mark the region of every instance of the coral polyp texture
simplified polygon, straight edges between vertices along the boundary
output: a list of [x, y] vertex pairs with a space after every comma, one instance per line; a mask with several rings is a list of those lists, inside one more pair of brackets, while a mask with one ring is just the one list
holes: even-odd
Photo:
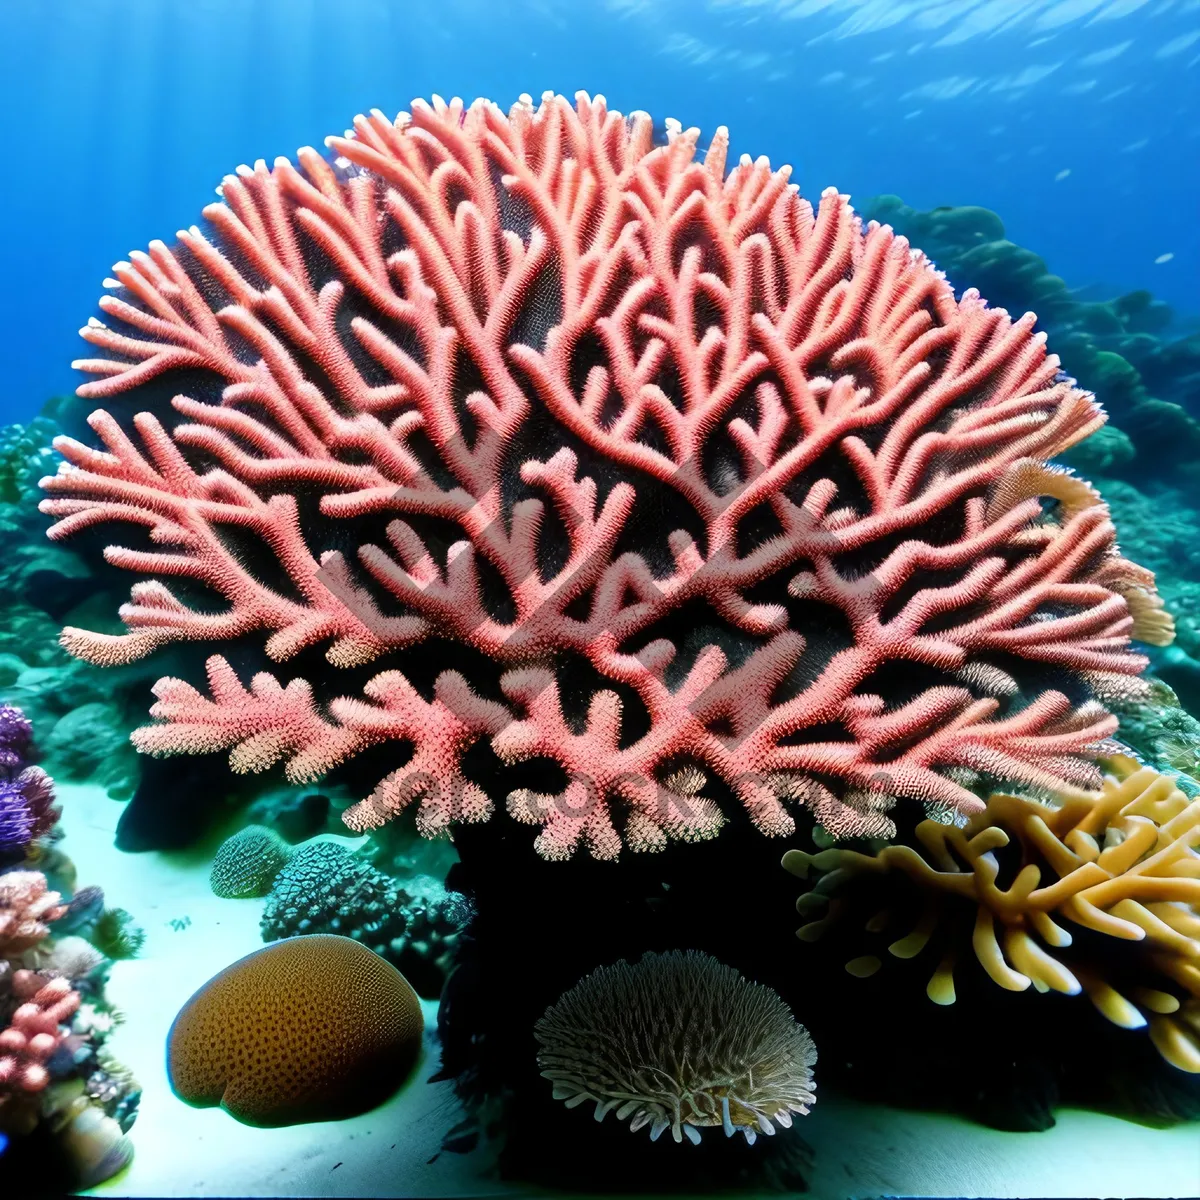
[[210, 885], [215, 895], [226, 898], [247, 898], [264, 896], [269, 893], [276, 878], [289, 859], [290, 849], [280, 836], [270, 828], [259, 825], [249, 825], [225, 840], [216, 853], [210, 875]]
[[30, 765], [6, 779], [4, 769], [0, 766], [0, 866], [24, 857], [30, 845], [50, 831], [60, 814], [54, 805], [54, 791], [52, 779], [39, 767]]
[[275, 878], [261, 916], [261, 929], [265, 942], [305, 934], [336, 934], [348, 936], [395, 965], [423, 998], [437, 998], [453, 965], [456, 949], [471, 915], [471, 905], [464, 895], [448, 891], [432, 876], [414, 876], [401, 881], [379, 871], [340, 845], [317, 841], [297, 848]]
[[62, 1045], [66, 1035], [62, 1027], [68, 1024], [80, 1005], [80, 997], [67, 978], [59, 977], [47, 979], [31, 971], [19, 970], [14, 973], [12, 988], [15, 995], [24, 1000], [14, 1012], [8, 1027], [0, 1033], [0, 1106], [5, 1102], [7, 1092], [37, 1093], [47, 1087], [51, 1077], [45, 1063]]
[[397, 969], [358, 943], [341, 936], [317, 935], [288, 939], [241, 958], [208, 981], [183, 1006], [168, 1034], [167, 1061], [171, 1087], [184, 1102], [199, 1107], [221, 1105], [240, 1122], [269, 1126], [339, 1118], [369, 1110], [396, 1091], [409, 1074], [421, 1052], [424, 1019], [417, 995]]
[[[1145, 1029], [1162, 1057], [1185, 1072], [1200, 1072], [1200, 799], [1190, 801], [1171, 779], [1124, 756], [1115, 756], [1098, 798], [1068, 797], [1058, 806], [998, 793], [962, 828], [927, 819], [916, 827], [917, 846], [887, 846], [873, 856], [837, 847], [812, 855], [789, 850], [783, 866], [806, 879], [812, 870], [819, 877], [796, 907], [815, 918], [798, 931], [803, 940], [813, 941], [834, 927], [861, 928], [887, 941], [887, 953], [901, 960], [924, 956], [936, 964], [926, 990], [939, 1005], [956, 1002], [954, 974], [969, 941], [975, 958], [994, 982], [1007, 990], [1086, 994], [1105, 1019], [1124, 1029]], [[845, 965], [852, 975], [871, 976], [883, 965], [878, 954], [853, 956]]]
[[[66, 628], [66, 649], [96, 664], [128, 663], [169, 642], [259, 637], [276, 663], [321, 647], [331, 669], [242, 678], [224, 657], [209, 659], [209, 692], [167, 677], [135, 745], [153, 754], [229, 750], [236, 771], [284, 763], [291, 779], [305, 783], [378, 743], [397, 742], [396, 766], [345, 818], [356, 831], [382, 824], [412, 803], [422, 833], [488, 817], [502, 795], [513, 818], [538, 826], [539, 853], [565, 859], [582, 843], [599, 858], [713, 836], [738, 803], [766, 835], [791, 833], [796, 802], [836, 834], [888, 834], [896, 795], [976, 812], [976, 780], [1077, 794], [1100, 783], [1090, 756], [1116, 726], [1103, 699], [1136, 691], [1144, 661], [1127, 642], [1171, 637], [1150, 573], [1119, 556], [1106, 507], [1084, 482], [1044, 463], [1103, 424], [1100, 408], [1062, 374], [1033, 325], [951, 285], [890, 227], [860, 223], [844, 196], [827, 189], [814, 212], [782, 169], [745, 157], [729, 169], [725, 128], [700, 152], [697, 131], [616, 112], [583, 94], [515, 104], [418, 102], [393, 122], [374, 112], [327, 146], [229, 175], [206, 221], [115, 266], [101, 313], [81, 332], [94, 348], [79, 395], [116, 404], [89, 417], [99, 445], [57, 438], [63, 469], [43, 482], [53, 538], [118, 524], [130, 543], [108, 545], [107, 561], [138, 574], [119, 635]], [[379, 672], [343, 685], [366, 662]]]
[[794, 1114], [807, 1114], [815, 1099], [812, 1069], [817, 1057], [812, 1040], [777, 994], [767, 987], [746, 981], [737, 971], [706, 954], [692, 952], [646, 953], [635, 965], [622, 961], [590, 973], [549, 1008], [535, 1026], [540, 1072], [554, 1084], [553, 1095], [571, 1107], [594, 1101], [596, 1121], [614, 1111], [618, 1121], [630, 1120], [631, 1132], [649, 1126], [652, 1141], [669, 1129], [675, 1142], [699, 1142], [701, 1128], [720, 1127], [729, 1138], [740, 1131], [751, 1144], [759, 1133], [775, 1134], [775, 1124], [790, 1128]]
[[0, 869], [24, 858], [31, 845], [50, 831], [58, 817], [52, 780], [40, 767], [27, 765], [32, 742], [32, 727], [24, 713], [14, 706], [0, 705]]
[[65, 914], [68, 907], [59, 893], [48, 888], [46, 878], [41, 872], [28, 870], [13, 870], [0, 874], [0, 958], [11, 958], [34, 947], [48, 935], [50, 924]]
[[32, 724], [22, 710], [12, 705], [0, 705], [0, 767], [10, 769], [22, 767], [27, 760], [32, 741]]

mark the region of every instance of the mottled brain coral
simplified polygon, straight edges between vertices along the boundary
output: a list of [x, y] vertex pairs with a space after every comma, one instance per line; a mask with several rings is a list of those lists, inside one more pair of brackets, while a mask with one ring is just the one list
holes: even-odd
[[1127, 643], [1171, 637], [1150, 574], [1119, 555], [1106, 506], [1086, 484], [1045, 464], [1104, 422], [1095, 401], [1062, 375], [1032, 324], [951, 285], [888, 226], [864, 225], [832, 188], [814, 210], [765, 158], [728, 167], [725, 129], [698, 155], [698, 131], [610, 111], [602, 97], [546, 95], [539, 106], [416, 102], [393, 123], [375, 112], [317, 151], [230, 175], [199, 226], [116, 265], [88, 339], [81, 396], [115, 403], [89, 418], [98, 446], [60, 437], [63, 469], [43, 482], [53, 538], [120, 525], [106, 559], [137, 574], [120, 635], [65, 629], [63, 645], [92, 663], [126, 663], [170, 642], [259, 637], [279, 664], [320, 646], [331, 669], [243, 679], [224, 657], [208, 660], [208, 692], [167, 677], [136, 745], [153, 754], [226, 750], [239, 772], [284, 762], [293, 781], [308, 781], [379, 743], [396, 743], [395, 767], [345, 817], [354, 830], [378, 826], [412, 803], [423, 833], [486, 818], [503, 794], [512, 817], [539, 827], [538, 852], [557, 860], [583, 844], [599, 858], [713, 836], [737, 804], [764, 834], [789, 834], [797, 801], [837, 835], [892, 833], [888, 809], [898, 795], [974, 813], [980, 781], [1072, 795], [1099, 785], [1093, 752], [1117, 727], [1103, 700], [1136, 692], [1145, 662]]
[[191, 997], [178, 1014], [168, 1036], [168, 1071], [173, 1091], [189, 1104], [205, 1107], [221, 1104], [234, 1118], [250, 1124], [270, 1126], [343, 1117], [370, 1110], [403, 1084], [420, 1054], [424, 1020], [416, 993], [394, 967], [352, 939], [331, 935], [290, 938], [252, 953], [224, 969]]

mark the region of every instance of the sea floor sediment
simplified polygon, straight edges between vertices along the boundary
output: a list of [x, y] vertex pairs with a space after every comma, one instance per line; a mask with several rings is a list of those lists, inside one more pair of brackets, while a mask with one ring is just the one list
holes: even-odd
[[[127, 1018], [110, 1039], [113, 1053], [133, 1070], [145, 1091], [132, 1134], [137, 1152], [128, 1170], [84, 1194], [114, 1197], [270, 1196], [463, 1197], [550, 1195], [549, 1191], [496, 1179], [486, 1147], [461, 1155], [440, 1149], [443, 1136], [462, 1116], [450, 1082], [429, 1082], [439, 1069], [435, 1002], [425, 1001], [425, 1053], [412, 1082], [383, 1106], [348, 1120], [262, 1129], [240, 1124], [219, 1108], [194, 1109], [179, 1101], [167, 1083], [164, 1051], [167, 1032], [179, 1008], [195, 990], [230, 961], [259, 947], [262, 900], [229, 901], [213, 896], [207, 882], [212, 857], [208, 847], [183, 854], [124, 853], [112, 844], [122, 807], [96, 786], [62, 784], [64, 850], [75, 861], [81, 879], [103, 879], [108, 902], [132, 912], [148, 934], [140, 956], [113, 964], [108, 993]], [[863, 1104], [819, 1086], [815, 1110], [791, 1131], [809, 1147], [808, 1193], [814, 1200], [845, 1196], [924, 1195], [1044, 1196], [1117, 1195], [1190, 1196], [1200, 1191], [1200, 1126], [1194, 1123], [1161, 1129], [1098, 1113], [1062, 1108], [1054, 1128], [1036, 1133], [1007, 1133], [948, 1115]], [[586, 1164], [580, 1167], [580, 1191], [587, 1191]]]

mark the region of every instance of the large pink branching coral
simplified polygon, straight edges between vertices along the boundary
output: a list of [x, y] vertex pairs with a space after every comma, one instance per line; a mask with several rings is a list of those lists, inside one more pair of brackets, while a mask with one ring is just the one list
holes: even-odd
[[[789, 801], [805, 801], [835, 833], [885, 833], [894, 796], [975, 811], [977, 777], [1038, 789], [1088, 789], [1099, 781], [1088, 756], [1116, 727], [1099, 701], [1135, 688], [1143, 664], [1128, 639], [1171, 636], [1149, 574], [1118, 556], [1107, 510], [1085, 484], [1044, 464], [1103, 423], [1097, 404], [1061, 375], [1028, 314], [1017, 320], [950, 285], [888, 227], [862, 227], [844, 197], [829, 189], [815, 212], [764, 158], [726, 169], [726, 130], [698, 158], [697, 133], [670, 122], [662, 140], [644, 112], [626, 118], [585, 95], [521, 100], [506, 116], [490, 102], [416, 104], [392, 124], [376, 112], [330, 143], [332, 162], [311, 150], [230, 176], [199, 227], [119, 264], [85, 337], [96, 349], [81, 396], [156, 401], [127, 421], [100, 409], [89, 418], [100, 447], [60, 438], [64, 469], [44, 483], [55, 538], [114, 522], [146, 536], [105, 550], [108, 561], [139, 573], [119, 636], [65, 629], [66, 648], [94, 663], [124, 663], [171, 641], [261, 636], [277, 662], [320, 645], [335, 668], [388, 660], [356, 699], [324, 678], [242, 681], [222, 657], [209, 660], [211, 695], [167, 678], [137, 745], [154, 753], [231, 749], [234, 768], [255, 771], [283, 759], [292, 778], [305, 781], [380, 742], [410, 743], [413, 756], [346, 816], [354, 829], [375, 826], [415, 800], [424, 832], [487, 816], [492, 804], [463, 759], [483, 740], [502, 764], [541, 764], [558, 782], [511, 788], [509, 812], [540, 827], [539, 852], [565, 858], [582, 840], [599, 856], [715, 834], [734, 796], [766, 834], [790, 832]], [[470, 672], [425, 670], [447, 642], [477, 656]]]

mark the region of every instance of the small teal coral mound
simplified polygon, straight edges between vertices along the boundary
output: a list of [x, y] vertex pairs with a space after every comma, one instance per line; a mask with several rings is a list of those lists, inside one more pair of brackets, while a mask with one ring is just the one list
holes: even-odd
[[630, 1120], [631, 1132], [649, 1126], [652, 1141], [669, 1129], [675, 1142], [699, 1143], [703, 1127], [720, 1127], [728, 1138], [740, 1131], [751, 1144], [760, 1132], [773, 1136], [776, 1124], [790, 1128], [793, 1113], [806, 1114], [815, 1100], [812, 1070], [818, 1056], [810, 1036], [774, 990], [746, 979], [708, 954], [691, 951], [644, 955], [635, 965], [622, 961], [590, 973], [549, 1008], [535, 1026], [540, 1072], [554, 1084], [553, 1095], [571, 1107], [594, 1101], [597, 1122], [614, 1110], [618, 1121]]
[[433, 877], [419, 876], [402, 882], [379, 871], [337, 843], [317, 842], [298, 848], [280, 872], [266, 904], [261, 924], [264, 940], [271, 941], [303, 934], [332, 933], [348, 936], [399, 967], [422, 996], [437, 997], [452, 964], [455, 950], [472, 910], [465, 896], [448, 891]]
[[210, 887], [218, 897], [235, 899], [265, 897], [290, 856], [291, 850], [277, 833], [263, 825], [250, 825], [224, 841], [217, 851], [210, 874]]

